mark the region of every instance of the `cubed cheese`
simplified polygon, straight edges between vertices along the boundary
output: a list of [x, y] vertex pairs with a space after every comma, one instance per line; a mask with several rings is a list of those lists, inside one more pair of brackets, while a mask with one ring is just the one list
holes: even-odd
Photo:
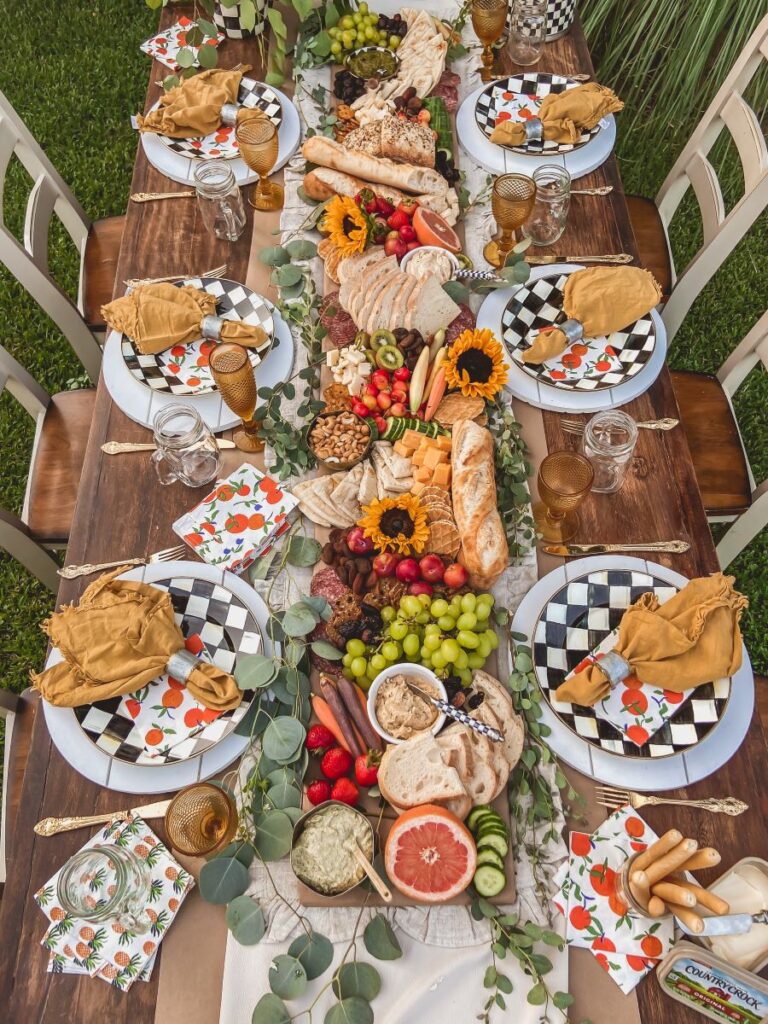
[[434, 470], [444, 460], [444, 453], [437, 448], [431, 446], [426, 452], [423, 459], [423, 465]]
[[420, 448], [412, 454], [412, 465], [418, 467], [422, 467], [425, 463], [425, 457], [427, 453], [423, 448]]
[[398, 454], [402, 456], [407, 458], [411, 456], [412, 450], [404, 444], [402, 440], [398, 440], [393, 446], [394, 451]]
[[441, 435], [436, 438], [435, 442], [438, 448], [443, 451], [447, 452], [451, 452], [451, 437], [446, 435]]
[[416, 450], [420, 445], [424, 438], [422, 434], [417, 431], [408, 428], [404, 433], [402, 439], [404, 446], [411, 450]]
[[436, 485], [448, 488], [450, 486], [451, 476], [451, 467], [447, 464], [440, 464], [434, 469], [432, 479], [433, 483]]
[[432, 478], [432, 470], [423, 466], [419, 466], [414, 472], [413, 476], [415, 482], [428, 483]]

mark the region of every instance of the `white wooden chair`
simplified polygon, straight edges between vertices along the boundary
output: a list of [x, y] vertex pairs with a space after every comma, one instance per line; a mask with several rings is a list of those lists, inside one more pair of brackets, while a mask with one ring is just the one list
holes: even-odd
[[36, 709], [39, 704], [39, 695], [29, 689], [19, 696], [7, 690], [0, 689], [0, 717], [5, 724], [3, 767], [3, 777], [0, 783], [0, 892], [4, 885], [6, 877], [6, 842], [12, 826], [11, 817], [11, 803], [18, 803], [18, 794], [29, 749], [32, 725]]
[[[0, 91], [0, 260], [65, 335], [93, 381], [97, 381], [101, 360], [101, 348], [95, 335], [104, 333], [105, 325], [100, 314], [100, 307], [112, 298], [117, 260], [125, 217], [115, 217], [91, 222], [43, 151], [4, 95]], [[76, 305], [50, 274], [48, 264], [48, 234], [53, 213], [57, 216], [72, 239], [80, 255], [80, 281]], [[33, 181], [26, 209], [23, 244], [18, 241], [5, 223], [2, 207], [3, 189], [8, 168], [13, 155], [19, 160]]]
[[716, 547], [723, 570], [768, 524], [768, 479], [756, 484], [745, 450], [732, 405], [733, 396], [752, 370], [758, 367], [768, 370], [768, 311], [748, 333], [715, 375], [673, 370], [672, 380], [705, 508], [711, 522], [734, 522]]
[[58, 589], [57, 564], [48, 551], [66, 546], [95, 402], [96, 389], [83, 389], [50, 396], [18, 362], [0, 345], [0, 391], [6, 389], [35, 421], [34, 443], [22, 513], [20, 517], [0, 507], [0, 546], [23, 565], [55, 593]]
[[[654, 272], [668, 298], [662, 312], [669, 340], [673, 338], [694, 301], [768, 204], [768, 151], [759, 120], [742, 95], [763, 61], [768, 58], [768, 19], [767, 15], [755, 30], [664, 182], [654, 201], [640, 196], [628, 196], [629, 211], [642, 263]], [[693, 188], [702, 218], [703, 243], [686, 268], [676, 274], [668, 236], [669, 225], [689, 187]], [[744, 176], [744, 194], [726, 215], [721, 187], [708, 155], [724, 128], [729, 131], [737, 149]]]

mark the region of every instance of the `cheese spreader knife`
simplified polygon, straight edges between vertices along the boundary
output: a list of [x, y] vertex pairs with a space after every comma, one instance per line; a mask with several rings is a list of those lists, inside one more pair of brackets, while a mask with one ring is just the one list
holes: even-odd
[[429, 702], [448, 717], [465, 725], [482, 735], [495, 742], [500, 742], [504, 741], [504, 735], [497, 729], [467, 714], [446, 701], [436, 698], [409, 680], [405, 680], [406, 685], [411, 691], [416, 693]]
[[61, 832], [73, 830], [93, 825], [106, 824], [118, 819], [125, 818], [130, 814], [139, 816], [145, 819], [163, 817], [171, 801], [165, 800], [125, 810], [120, 810], [98, 815], [75, 817], [62, 817], [58, 818], [50, 817], [41, 820], [33, 827], [36, 834], [43, 836], [50, 836]]
[[768, 924], [768, 911], [763, 911], [753, 914], [745, 913], [703, 917], [704, 929], [696, 934], [686, 926], [679, 918], [675, 917], [676, 923], [685, 934], [702, 936], [729, 935], [745, 934], [749, 932], [754, 924]]

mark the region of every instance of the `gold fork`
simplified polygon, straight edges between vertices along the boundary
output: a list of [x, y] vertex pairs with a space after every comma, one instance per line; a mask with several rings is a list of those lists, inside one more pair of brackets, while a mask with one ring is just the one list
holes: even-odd
[[139, 192], [129, 195], [132, 202], [139, 203], [143, 203], [151, 201], [185, 197], [192, 197], [196, 194], [194, 190], [185, 190], [183, 191], [155, 193], [145, 192]]
[[615, 810], [627, 804], [636, 810], [646, 806], [669, 805], [699, 808], [715, 813], [722, 813], [732, 816], [737, 816], [748, 810], [749, 805], [734, 797], [695, 799], [677, 799], [643, 795], [635, 792], [602, 785], [597, 785], [596, 790], [598, 804], [610, 809]]
[[132, 288], [142, 285], [187, 279], [192, 277], [209, 278], [214, 278], [221, 279], [226, 273], [228, 264], [224, 264], [199, 274], [179, 273], [162, 277], [139, 279], [130, 279], [123, 281], [126, 286]]
[[[108, 455], [116, 455], [126, 453], [155, 451], [158, 447], [153, 443], [138, 443], [130, 442], [108, 441], [101, 445], [101, 450]], [[234, 449], [236, 446], [234, 442], [230, 440], [221, 438], [216, 438], [217, 447], [221, 450], [226, 449]]]
[[[664, 419], [641, 421], [636, 421], [636, 427], [651, 430], [669, 431], [678, 425], [680, 420], [671, 418], [662, 418]], [[564, 418], [559, 421], [559, 425], [564, 432], [568, 433], [582, 435], [586, 426], [583, 422]]]
[[630, 264], [634, 257], [626, 252], [617, 254], [593, 255], [552, 255], [532, 256], [526, 254], [525, 259], [529, 265], [546, 265], [560, 263], [583, 263], [606, 264]]
[[614, 187], [613, 185], [606, 185], [592, 188], [576, 189], [570, 189], [570, 195], [579, 195], [602, 196], [608, 195], [613, 191]]
[[126, 558], [115, 561], [95, 564], [87, 563], [79, 565], [68, 565], [57, 570], [58, 575], [66, 579], [72, 579], [100, 571], [123, 566], [138, 566], [174, 560], [181, 558], [187, 550], [185, 545], [177, 545], [177, 546], [161, 550], [145, 557], [133, 558]]

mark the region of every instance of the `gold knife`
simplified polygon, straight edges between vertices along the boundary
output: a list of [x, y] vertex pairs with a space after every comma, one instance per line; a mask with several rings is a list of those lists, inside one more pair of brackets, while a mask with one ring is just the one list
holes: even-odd
[[[101, 445], [101, 450], [108, 455], [115, 455], [132, 452], [144, 452], [156, 450], [157, 446], [153, 443], [136, 443], [130, 442], [108, 441]], [[236, 446], [232, 440], [220, 438], [216, 438], [217, 445], [220, 450], [229, 449], [234, 449]]]
[[542, 548], [546, 553], [563, 557], [619, 552], [634, 552], [641, 551], [652, 552], [685, 553], [690, 549], [690, 543], [678, 540], [673, 541], [643, 542], [624, 544], [579, 544], [575, 543], [546, 545]]
[[79, 829], [87, 826], [110, 823], [115, 820], [125, 818], [130, 814], [139, 816], [145, 819], [163, 817], [171, 801], [165, 800], [125, 810], [116, 811], [99, 815], [76, 817], [63, 817], [59, 818], [49, 817], [41, 820], [34, 827], [35, 833], [42, 836], [50, 836], [61, 832]]
[[626, 253], [598, 255], [545, 255], [539, 256], [527, 255], [523, 258], [530, 266], [549, 265], [559, 263], [583, 263], [606, 264], [630, 264], [633, 260], [633, 255]]

